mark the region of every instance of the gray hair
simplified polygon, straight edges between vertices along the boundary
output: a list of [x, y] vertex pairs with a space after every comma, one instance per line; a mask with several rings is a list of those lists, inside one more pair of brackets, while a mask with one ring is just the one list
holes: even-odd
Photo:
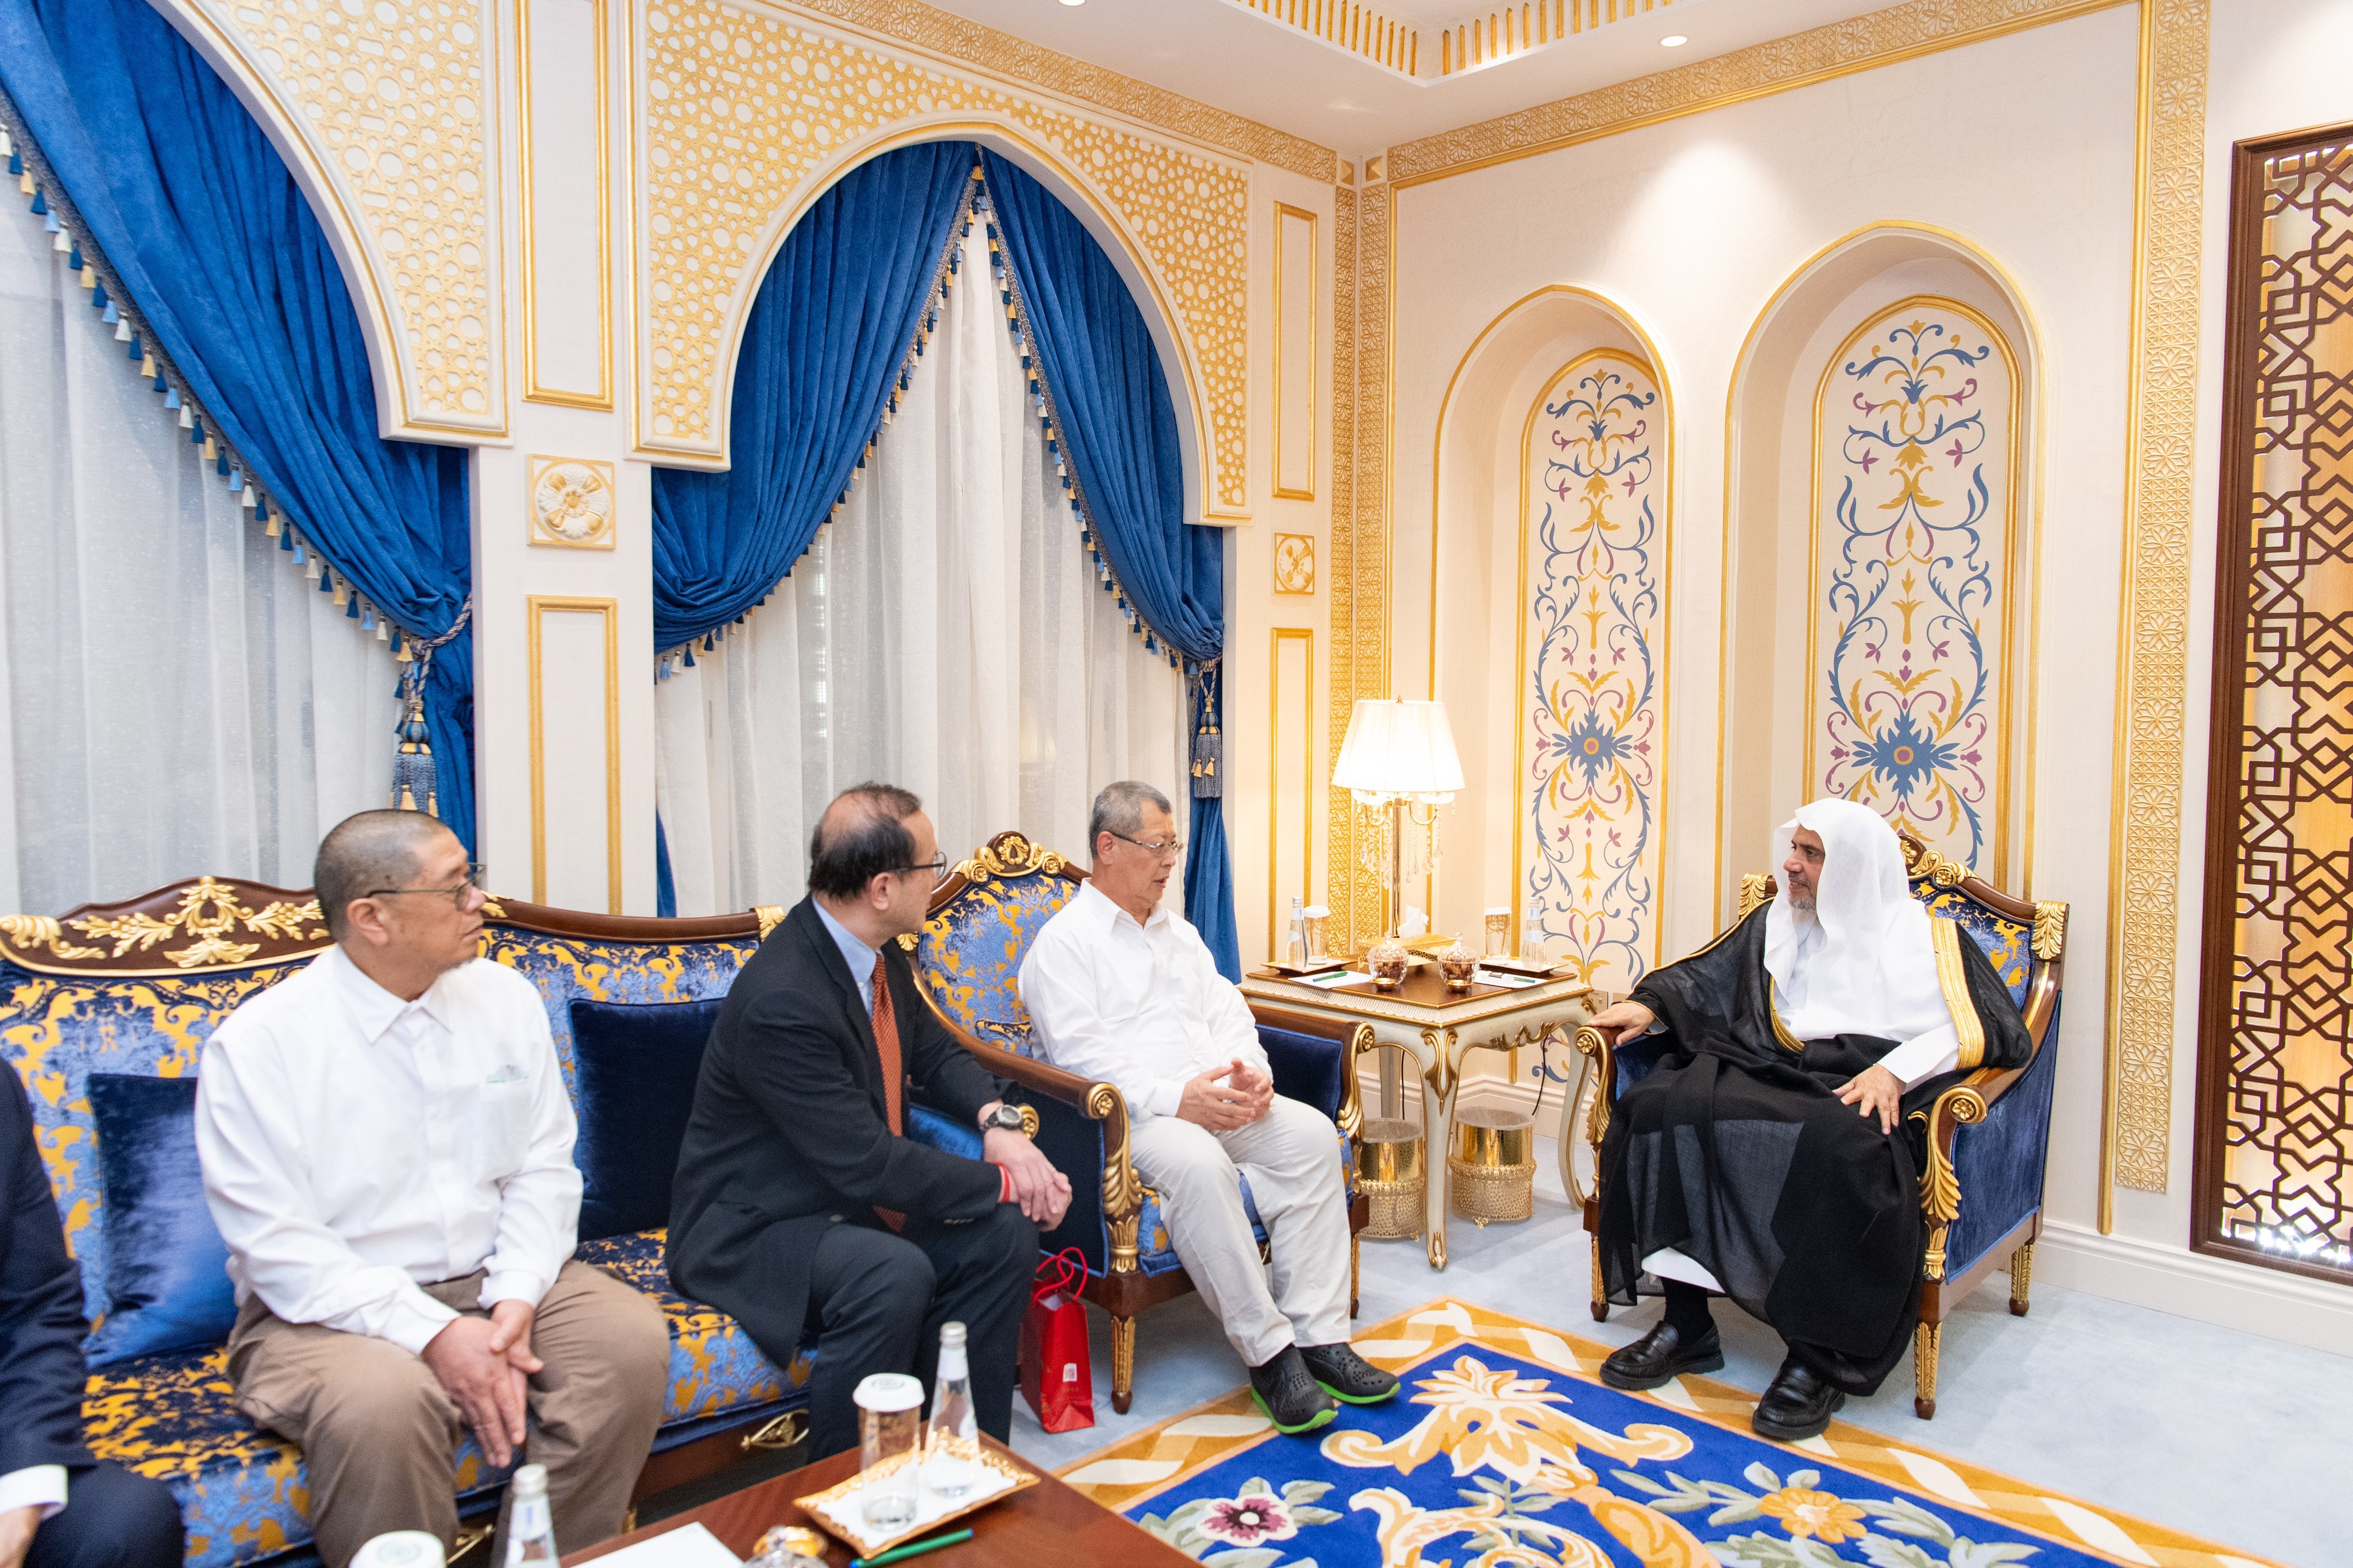
[[401, 887], [419, 873], [422, 849], [434, 837], [450, 832], [436, 816], [416, 810], [379, 809], [354, 814], [329, 831], [319, 847], [313, 868], [313, 886], [331, 935], [339, 941], [345, 935], [348, 904], [378, 889]]
[[1141, 830], [1144, 809], [1147, 805], [1174, 815], [1169, 798], [1153, 785], [1141, 781], [1129, 780], [1112, 783], [1097, 795], [1092, 808], [1088, 834], [1091, 859], [1099, 855], [1100, 837], [1106, 830], [1123, 837], [1131, 837]]

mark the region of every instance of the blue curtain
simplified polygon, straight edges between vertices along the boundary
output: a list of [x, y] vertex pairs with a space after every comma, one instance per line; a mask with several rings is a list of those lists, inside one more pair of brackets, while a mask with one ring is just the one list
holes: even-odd
[[[986, 183], [1020, 307], [1026, 313], [1076, 480], [1112, 574], [1147, 627], [1185, 659], [1195, 684], [1196, 726], [1214, 734], [1219, 730], [1219, 669], [1224, 642], [1222, 534], [1186, 521], [1178, 426], [1166, 377], [1140, 310], [1107, 255], [1071, 212], [1040, 184], [1007, 161], [983, 150]], [[1186, 882], [1187, 912], [1229, 980], [1240, 978], [1229, 859], [1221, 809], [1222, 781], [1212, 776], [1194, 783]]]
[[[457, 626], [470, 589], [470, 531], [464, 450], [381, 439], [362, 326], [322, 229], [274, 148], [217, 75], [144, 0], [0, 0], [0, 78], [95, 241], [206, 412], [321, 553], [400, 627], [429, 641]], [[434, 654], [422, 696], [433, 741], [441, 816], [470, 847], [473, 842], [471, 634], [463, 632]]]
[[667, 649], [730, 624], [765, 598], [804, 552], [846, 491], [901, 377], [929, 303], [975, 164], [975, 148], [966, 142], [931, 142], [897, 150], [856, 167], [825, 193], [791, 230], [753, 302], [738, 362], [730, 424], [731, 468], [723, 472], [653, 470], [653, 561], [656, 647]]

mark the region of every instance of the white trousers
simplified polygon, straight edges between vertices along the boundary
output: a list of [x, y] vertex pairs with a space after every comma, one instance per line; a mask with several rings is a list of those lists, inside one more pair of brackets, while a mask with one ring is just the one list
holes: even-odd
[[[1148, 1117], [1131, 1129], [1131, 1155], [1141, 1180], [1159, 1194], [1173, 1247], [1202, 1297], [1247, 1365], [1261, 1366], [1289, 1346], [1340, 1343], [1348, 1341], [1349, 1237], [1344, 1175], [1336, 1131], [1329, 1118], [1303, 1103], [1277, 1096], [1259, 1121], [1220, 1133], [1175, 1117]], [[1271, 1267], [1262, 1266], [1239, 1188], [1243, 1171], [1269, 1237]]]

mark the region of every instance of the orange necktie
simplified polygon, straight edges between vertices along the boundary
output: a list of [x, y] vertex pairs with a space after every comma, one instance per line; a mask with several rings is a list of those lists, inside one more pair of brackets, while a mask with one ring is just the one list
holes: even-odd
[[[884, 1081], [888, 1127], [894, 1137], [902, 1134], [902, 1066], [900, 1043], [884, 961], [878, 955], [874, 970], [875, 992], [871, 1020]], [[877, 1206], [876, 1212], [894, 1232], [903, 1229], [904, 1214]]]

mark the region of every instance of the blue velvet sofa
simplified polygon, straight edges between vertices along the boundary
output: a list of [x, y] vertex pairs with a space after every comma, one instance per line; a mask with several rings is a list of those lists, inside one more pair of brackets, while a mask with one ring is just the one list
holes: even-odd
[[[1034, 1044], [1017, 984], [1019, 966], [1038, 930], [1075, 894], [1087, 874], [1059, 854], [1007, 831], [955, 867], [931, 900], [923, 931], [902, 939], [934, 1012], [998, 1075], [1015, 1081], [1039, 1115], [1039, 1144], [1071, 1180], [1074, 1199], [1060, 1226], [1040, 1239], [1046, 1253], [1075, 1247], [1087, 1262], [1086, 1299], [1110, 1314], [1113, 1329], [1113, 1408], [1124, 1414], [1132, 1403], [1135, 1318], [1146, 1308], [1194, 1289], [1161, 1220], [1161, 1196], [1141, 1182], [1129, 1157], [1127, 1108], [1113, 1085], [1086, 1080], [1046, 1064]], [[1324, 1110], [1340, 1131], [1337, 1154], [1349, 1184], [1351, 1312], [1355, 1313], [1358, 1236], [1369, 1219], [1366, 1201], [1356, 1192], [1349, 1144], [1362, 1120], [1355, 1058], [1371, 1047], [1372, 1030], [1255, 1007], [1253, 1012], [1278, 1092]], [[955, 1148], [958, 1140], [978, 1141], [967, 1129], [918, 1130], [917, 1134]], [[1267, 1238], [1244, 1175], [1242, 1195], [1262, 1248]]]
[[[258, 1428], [232, 1405], [222, 1343], [233, 1311], [221, 1243], [197, 1191], [192, 1128], [194, 1083], [206, 1037], [241, 1000], [298, 969], [328, 943], [311, 894], [207, 877], [116, 905], [87, 905], [63, 917], [0, 917], [0, 1053], [27, 1083], [46, 1163], [94, 1319], [84, 1424], [95, 1452], [174, 1487], [188, 1527], [187, 1563], [203, 1568], [291, 1567], [311, 1561], [301, 1456], [297, 1447]], [[776, 1367], [728, 1316], [670, 1292], [660, 1229], [687, 1099], [716, 1005], [782, 910], [694, 921], [605, 917], [499, 900], [486, 911], [485, 952], [527, 976], [540, 989], [582, 1127], [578, 1157], [587, 1180], [578, 1257], [624, 1278], [661, 1305], [673, 1339], [670, 1408], [638, 1490], [645, 1496], [732, 1462], [747, 1449], [797, 1442], [810, 1363]], [[505, 1476], [487, 1467], [470, 1437], [458, 1455], [454, 1480], [467, 1518], [493, 1510]]]
[[[2023, 1317], [2029, 1309], [2033, 1248], [2040, 1232], [2050, 1129], [2068, 904], [2020, 900], [1904, 833], [1902, 837], [1911, 890], [1935, 918], [1953, 921], [1978, 944], [2021, 1008], [2034, 1053], [2021, 1068], [1978, 1068], [1912, 1117], [1925, 1123], [1927, 1154], [1919, 1186], [1926, 1232], [1919, 1321], [1915, 1333], [1915, 1414], [1924, 1420], [1935, 1416], [1942, 1325], [1952, 1308], [1996, 1272], [2009, 1269], [2011, 1313]], [[1655, 1065], [1659, 1045], [1636, 1039], [1613, 1048], [1598, 1031], [1585, 1027], [1576, 1037], [1577, 1048], [1595, 1061], [1598, 1088], [1583, 1127], [1596, 1156], [1615, 1100]], [[1744, 876], [1735, 920], [1744, 920], [1777, 890], [1770, 875]], [[1609, 1313], [1596, 1254], [1591, 1312], [1598, 1321]], [[1584, 1204], [1585, 1227], [1599, 1235], [1600, 1201], [1597, 1191]]]

